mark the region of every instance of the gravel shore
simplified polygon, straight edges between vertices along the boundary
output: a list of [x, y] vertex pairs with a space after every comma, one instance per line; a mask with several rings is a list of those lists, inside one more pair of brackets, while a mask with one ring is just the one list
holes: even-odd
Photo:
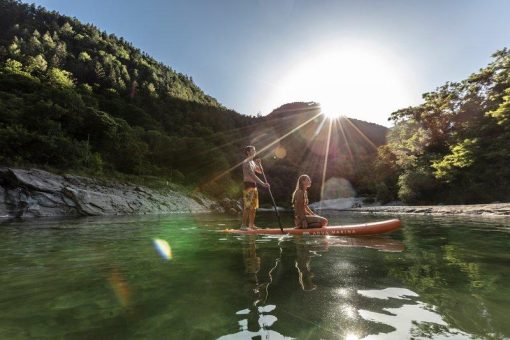
[[364, 213], [372, 213], [397, 215], [401, 214], [424, 215], [453, 216], [475, 216], [498, 217], [510, 217], [510, 203], [495, 203], [491, 204], [458, 205], [425, 206], [378, 206], [364, 207], [341, 209], [344, 211], [350, 211]]

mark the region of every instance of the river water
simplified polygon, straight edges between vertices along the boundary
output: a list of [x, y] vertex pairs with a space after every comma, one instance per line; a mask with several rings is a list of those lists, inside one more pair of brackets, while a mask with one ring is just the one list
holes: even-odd
[[[221, 215], [168, 215], [170, 216], [66, 219], [57, 220], [3, 221], [0, 226], [0, 338], [81, 338], [248, 339], [407, 339], [411, 338], [458, 339], [484, 338], [502, 339], [510, 338], [510, 220], [430, 217], [401, 217], [402, 229], [377, 237], [275, 236], [238, 236], [221, 233], [222, 229], [239, 225], [238, 219]], [[387, 219], [387, 216], [336, 213], [327, 216], [333, 224], [355, 223]], [[259, 227], [276, 227], [273, 213], [262, 213], [256, 219]], [[283, 216], [283, 224], [290, 225], [290, 216]]]

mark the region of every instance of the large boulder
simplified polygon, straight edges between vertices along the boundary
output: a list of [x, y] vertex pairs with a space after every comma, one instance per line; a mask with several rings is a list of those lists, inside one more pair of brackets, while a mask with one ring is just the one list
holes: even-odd
[[218, 202], [218, 204], [222, 209], [224, 211], [232, 215], [236, 215], [242, 213], [242, 206], [240, 202], [240, 201], [228, 198], [224, 197], [226, 198], [224, 198]]
[[62, 176], [36, 169], [27, 170], [23, 169], [0, 168], [0, 216], [6, 217], [78, 216], [140, 214], [191, 213], [197, 213], [210, 212], [213, 201], [202, 194], [197, 192], [189, 195], [167, 188], [162, 188], [157, 190], [139, 186], [118, 183], [79, 176], [68, 175]]

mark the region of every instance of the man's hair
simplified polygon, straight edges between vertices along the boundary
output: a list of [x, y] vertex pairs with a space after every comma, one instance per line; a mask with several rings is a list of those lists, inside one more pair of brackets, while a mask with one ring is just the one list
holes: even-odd
[[249, 146], [245, 146], [243, 152], [244, 150], [244, 154], [247, 155], [248, 155], [248, 152], [253, 149], [254, 151], [255, 147], [251, 145], [247, 145]]

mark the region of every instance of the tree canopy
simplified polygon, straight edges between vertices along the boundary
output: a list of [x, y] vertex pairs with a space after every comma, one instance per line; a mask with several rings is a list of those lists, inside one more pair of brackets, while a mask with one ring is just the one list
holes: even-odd
[[[202, 91], [189, 76], [179, 73], [155, 60], [123, 39], [101, 31], [96, 27], [42, 8], [10, 0], [0, 0], [0, 148], [0, 164], [45, 166], [63, 170], [79, 169], [93, 173], [117, 171], [122, 173], [166, 176], [174, 180], [189, 183], [197, 183], [238, 161], [239, 151], [245, 142], [242, 134], [234, 131], [250, 124], [253, 119], [227, 109]], [[236, 141], [228, 146], [229, 139]]]
[[399, 110], [393, 113], [390, 118], [395, 124], [388, 137], [388, 144], [379, 153], [378, 163], [391, 164], [393, 171], [383, 179], [392, 185], [399, 198], [406, 202], [413, 203], [481, 203], [499, 201], [508, 201], [510, 197], [510, 156], [508, 151], [510, 146], [510, 51], [505, 48], [493, 54], [493, 60], [487, 66], [472, 74], [469, 78], [459, 82], [449, 82], [432, 92], [423, 94], [424, 102], [420, 105]]

